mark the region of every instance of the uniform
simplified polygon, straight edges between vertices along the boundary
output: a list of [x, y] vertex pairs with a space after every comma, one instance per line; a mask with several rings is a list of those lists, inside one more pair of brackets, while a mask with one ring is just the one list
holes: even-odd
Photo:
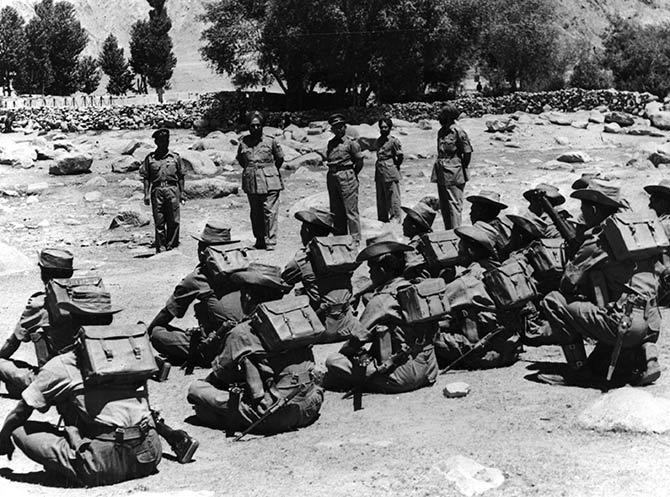
[[360, 323], [353, 313], [350, 302], [352, 297], [351, 274], [344, 274], [317, 278], [311, 263], [308, 257], [307, 250], [303, 248], [299, 250], [283, 271], [282, 278], [288, 285], [295, 285], [301, 282], [311, 305], [325, 326], [326, 330], [319, 343], [328, 343], [346, 341], [352, 334], [360, 332], [362, 328]]
[[377, 139], [377, 159], [375, 173], [375, 177], [377, 208], [378, 221], [387, 222], [395, 219], [399, 220], [401, 216], [400, 183], [401, 177], [399, 167], [395, 162], [397, 156], [403, 153], [400, 141], [395, 136], [388, 136], [388, 138], [381, 137]]
[[44, 413], [52, 406], [56, 406], [62, 416], [65, 428], [60, 430], [48, 423], [27, 421], [25, 425], [15, 430], [12, 436], [14, 443], [32, 460], [44, 466], [47, 471], [58, 473], [73, 481], [89, 486], [112, 484], [149, 475], [155, 473], [162, 454], [161, 442], [152, 422], [147, 397], [146, 386], [139, 389], [131, 387], [97, 387], [85, 386], [77, 361], [77, 352], [71, 351], [55, 357], [47, 363], [21, 396], [27, 405]]
[[[222, 351], [212, 364], [212, 371], [206, 380], [198, 380], [190, 386], [187, 399], [193, 405], [197, 419], [209, 426], [237, 431], [244, 430], [261, 417], [269, 407], [279, 399], [290, 395], [297, 389], [303, 390], [257, 427], [254, 432], [268, 435], [293, 430], [310, 425], [318, 418], [323, 399], [323, 391], [314, 382], [314, 372], [315, 366], [311, 348], [305, 347], [291, 350], [282, 354], [271, 354], [266, 351], [252, 329], [250, 322], [245, 321], [232, 330]], [[231, 404], [228, 389], [235, 384], [243, 386], [243, 392], [236, 406]]]
[[[241, 305], [239, 291], [235, 291], [225, 294], [218, 293], [211, 285], [201, 263], [177, 285], [165, 305], [165, 309], [175, 318], [183, 318], [191, 304], [196, 300], [199, 302], [194, 306], [196, 317], [205, 337], [217, 331], [224, 325], [231, 328], [242, 320], [244, 316]], [[188, 332], [169, 325], [167, 327], [159, 326], [154, 327], [151, 333], [151, 341], [154, 348], [171, 362], [179, 364], [189, 357], [190, 337]], [[215, 342], [219, 345], [210, 350], [211, 355], [197, 359], [200, 366], [208, 367], [215, 355], [219, 352], [223, 337]]]
[[283, 181], [278, 167], [283, 161], [283, 152], [274, 138], [263, 136], [258, 143], [250, 136], [244, 136], [240, 142], [237, 155], [237, 159], [243, 169], [242, 178], [242, 188], [249, 198], [252, 229], [256, 242], [257, 248], [275, 247], [277, 241], [277, 224], [279, 192], [284, 189]]
[[487, 231], [493, 230], [495, 233], [495, 247], [499, 255], [503, 259], [508, 255], [510, 244], [513, 224], [506, 218], [497, 217], [488, 221], [475, 221], [474, 226], [479, 227]]
[[155, 227], [155, 242], [158, 251], [162, 247], [168, 250], [179, 246], [180, 205], [181, 197], [180, 183], [184, 180], [183, 166], [181, 157], [177, 153], [170, 151], [163, 157], [158, 159], [155, 152], [149, 153], [140, 169], [140, 175], [144, 181], [148, 181], [151, 186], [151, 203]]
[[462, 163], [463, 155], [472, 153], [472, 148], [467, 133], [456, 124], [452, 124], [448, 129], [442, 128], [438, 131], [437, 140], [437, 159], [434, 165], [431, 181], [438, 184], [438, 192], [445, 229], [452, 229], [461, 225], [462, 208], [464, 187], [468, 179], [468, 174]]
[[366, 391], [385, 393], [398, 393], [410, 391], [434, 384], [437, 378], [438, 368], [432, 341], [436, 326], [432, 324], [413, 326], [408, 325], [404, 320], [397, 297], [398, 291], [410, 284], [403, 278], [394, 278], [376, 291], [367, 305], [360, 319], [364, 329], [364, 333], [351, 339], [339, 353], [330, 356], [326, 363], [328, 371], [328, 384], [336, 388], [350, 388], [356, 386], [357, 381], [353, 373], [352, 357], [361, 352], [363, 344], [374, 341], [379, 333], [390, 332], [392, 356], [409, 347], [409, 354], [403, 362], [385, 374], [374, 375], [377, 365], [389, 358], [380, 357], [382, 353], [374, 344], [368, 352], [373, 360], [367, 367], [364, 387]]
[[358, 206], [358, 194], [359, 184], [358, 175], [355, 170], [355, 163], [363, 158], [359, 144], [347, 136], [340, 138], [335, 137], [328, 142], [326, 156], [328, 167], [327, 181], [330, 209], [334, 216], [335, 234], [339, 235], [350, 234], [356, 237], [360, 237], [360, 220]]

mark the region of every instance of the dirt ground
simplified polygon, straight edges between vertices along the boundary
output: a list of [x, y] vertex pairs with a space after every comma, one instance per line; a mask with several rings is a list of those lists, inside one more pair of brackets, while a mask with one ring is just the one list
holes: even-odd
[[[451, 496], [460, 495], [439, 466], [451, 456], [462, 455], [504, 472], [506, 482], [486, 496], [661, 496], [670, 494], [670, 436], [603, 433], [581, 430], [576, 421], [579, 414], [602, 395], [596, 390], [542, 386], [526, 378], [539, 368], [563, 361], [559, 347], [526, 350], [514, 367], [489, 371], [459, 371], [440, 377], [434, 387], [400, 395], [365, 395], [363, 411], [353, 413], [351, 401], [341, 399], [341, 394], [327, 393], [319, 421], [309, 428], [268, 438], [253, 437], [236, 444], [219, 432], [190, 424], [192, 411], [185, 399], [188, 383], [207, 374], [203, 369], [188, 377], [174, 369], [168, 383], [150, 385], [152, 403], [172, 425], [184, 427], [202, 443], [194, 463], [182, 466], [166, 457], [155, 476], [102, 489], [63, 489], [23, 455], [16, 452], [14, 460], [0, 459], [0, 479], [4, 495], [39, 495], [106, 496], [153, 492], [162, 495], [184, 490], [221, 495], [250, 496], [360, 495]], [[117, 322], [149, 321], [159, 310], [180, 278], [196, 264], [196, 243], [188, 234], [199, 232], [207, 219], [225, 219], [242, 239], [251, 238], [246, 199], [240, 195], [217, 200], [189, 201], [182, 209], [182, 244], [177, 251], [145, 259], [150, 249], [141, 243], [152, 240], [152, 226], [127, 231], [106, 229], [116, 211], [129, 208], [148, 213], [137, 194], [117, 184], [126, 177], [137, 179], [136, 173], [121, 175], [108, 172], [113, 152], [132, 137], [148, 138], [149, 133], [108, 132], [67, 137], [96, 155], [93, 172], [106, 178], [109, 186], [102, 188], [104, 202], [84, 202], [85, 184], [92, 176], [50, 177], [42, 167], [23, 171], [0, 165], [0, 188], [45, 181], [51, 186], [34, 201], [0, 197], [0, 239], [32, 258], [36, 250], [47, 244], [68, 244], [76, 254], [76, 265], [84, 273], [102, 275], [116, 302], [125, 308]], [[586, 130], [534, 123], [534, 118], [511, 135], [513, 148], [485, 133], [485, 119], [465, 119], [461, 124], [469, 132], [475, 150], [467, 194], [485, 188], [499, 190], [513, 212], [523, 209], [521, 192], [542, 180], [558, 185], [566, 196], [572, 181], [584, 171], [599, 170], [620, 181], [625, 195], [635, 209], [647, 207], [642, 185], [659, 182], [668, 170], [625, 167], [627, 161], [668, 139], [602, 134], [602, 124]], [[278, 251], [258, 254], [261, 261], [284, 265], [299, 246], [298, 223], [290, 214], [293, 206], [325, 201], [325, 171], [298, 178], [286, 175], [286, 190], [282, 193]], [[0, 320], [8, 336], [30, 294], [41, 289], [37, 270], [0, 277]], [[429, 182], [432, 159], [410, 160], [403, 167], [403, 203], [408, 205], [437, 190]], [[434, 154], [435, 132], [411, 128], [399, 136], [408, 154]], [[374, 163], [369, 159], [361, 175], [360, 207], [364, 217], [374, 219]], [[559, 165], [552, 160], [568, 150], [584, 150], [594, 159], [589, 164]], [[463, 399], [446, 399], [442, 394], [443, 387], [452, 380], [469, 382], [473, 391]], [[666, 373], [647, 392], [670, 397], [670, 375]], [[664, 332], [660, 338], [661, 365], [670, 364], [670, 341]], [[339, 346], [316, 346], [315, 351], [319, 365]], [[174, 142], [184, 145], [196, 138], [188, 132], [177, 132]], [[15, 401], [0, 398], [0, 418], [8, 413]], [[20, 355], [32, 361], [33, 350], [23, 345]], [[380, 229], [375, 221], [364, 221], [368, 232]], [[572, 145], [558, 146], [556, 136], [564, 136]], [[5, 140], [24, 139], [21, 135], [0, 137], [0, 148]], [[187, 326], [194, 322], [192, 315], [182, 321]], [[570, 200], [567, 208], [576, 210], [577, 204]], [[55, 421], [55, 412], [44, 417]]]

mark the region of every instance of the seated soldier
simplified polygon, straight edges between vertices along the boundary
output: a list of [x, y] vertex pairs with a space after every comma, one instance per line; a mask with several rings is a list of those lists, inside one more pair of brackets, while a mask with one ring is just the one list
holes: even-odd
[[[211, 246], [234, 244], [237, 240], [231, 240], [229, 228], [209, 221], [200, 236], [193, 236], [198, 242], [198, 254], [199, 262], [193, 271], [181, 280], [174, 290], [172, 295], [150, 324], [148, 328], [154, 348], [171, 363], [179, 365], [191, 360], [201, 367], [209, 367], [211, 361], [222, 348], [226, 333], [244, 318], [240, 301], [240, 291], [231, 285], [216, 284], [205, 266], [206, 249]], [[189, 307], [197, 298], [198, 302], [193, 308], [200, 328], [193, 330], [183, 330], [170, 325], [174, 318], [183, 318]], [[198, 333], [197, 344], [192, 344], [191, 333]]]
[[[643, 188], [649, 195], [649, 208], [655, 212], [659, 218], [667, 235], [670, 237], [670, 181], [664, 179], [657, 185], [648, 185]], [[659, 295], [658, 300], [660, 305], [667, 306], [670, 302], [670, 256], [667, 252], [662, 255], [661, 259], [656, 266], [656, 271], [660, 278]]]
[[[113, 392], [109, 386], [96, 386], [83, 382], [83, 353], [79, 345], [74, 345], [71, 350], [54, 357], [43, 366], [33, 381], [22, 393], [22, 399], [7, 417], [0, 433], [0, 454], [11, 457], [15, 445], [30, 459], [42, 465], [47, 472], [61, 475], [70, 483], [88, 486], [107, 485], [142, 477], [155, 473], [162, 454], [161, 443], [153, 423], [148, 401], [146, 387], [115, 385]], [[87, 287], [86, 291], [77, 291], [68, 310], [72, 313], [74, 326], [79, 330], [79, 318], [85, 315], [88, 323], [108, 324], [114, 311], [109, 294], [95, 287]], [[54, 405], [61, 414], [64, 430], [48, 422], [28, 421], [35, 409], [44, 414]]]
[[[657, 380], [661, 373], [655, 344], [660, 330], [661, 318], [656, 302], [657, 276], [653, 270], [657, 257], [622, 262], [615, 259], [603, 230], [603, 223], [611, 216], [626, 207], [620, 202], [620, 189], [612, 184], [592, 181], [586, 189], [576, 190], [571, 196], [581, 201], [581, 211], [586, 226], [585, 239], [576, 255], [568, 263], [561, 284], [561, 290], [548, 294], [540, 305], [548, 321], [547, 332], [556, 342], [561, 343], [569, 369], [561, 375], [539, 374], [538, 380], [549, 384], [591, 386], [602, 384], [612, 351], [619, 338], [621, 326], [626, 329], [622, 344], [623, 349], [616, 365], [619, 376], [636, 385], [647, 385]], [[588, 363], [583, 338], [590, 338], [598, 343]], [[629, 304], [632, 308], [630, 316], [626, 314]]]
[[[376, 289], [360, 318], [365, 332], [361, 335], [354, 335], [337, 354], [331, 355], [326, 361], [327, 371], [324, 382], [327, 387], [338, 390], [350, 388], [360, 388], [365, 391], [384, 393], [397, 393], [410, 391], [432, 385], [436, 380], [438, 369], [432, 342], [436, 327], [433, 323], [422, 325], [409, 325], [404, 319], [397, 296], [399, 290], [411, 284], [402, 276], [405, 270], [404, 252], [412, 250], [411, 246], [387, 239], [383, 234], [383, 241], [373, 238], [367, 240], [368, 246], [357, 256], [360, 262], [367, 261], [370, 269], [370, 277]], [[364, 348], [367, 343], [372, 343], [371, 348]]]
[[402, 222], [403, 236], [409, 240], [408, 244], [415, 250], [406, 252], [405, 254], [407, 266], [404, 276], [407, 279], [413, 281], [431, 277], [430, 272], [426, 266], [425, 259], [418, 249], [420, 238], [424, 234], [432, 232], [432, 226], [439, 208], [439, 200], [435, 197], [425, 197], [412, 208], [404, 206], [400, 207], [406, 214]]
[[[565, 203], [565, 197], [561, 195], [557, 187], [545, 183], [541, 183], [532, 189], [528, 190], [523, 193], [524, 198], [529, 202], [527, 213], [524, 213], [524, 217], [532, 221], [541, 230], [541, 238], [560, 238], [561, 235], [550, 216], [546, 212], [540, 199], [534, 193], [539, 191], [548, 199], [551, 205], [555, 208]], [[570, 213], [564, 209], [561, 209], [556, 212], [566, 220], [571, 217]]]
[[[205, 425], [217, 428], [224, 428], [227, 432], [244, 431], [261, 418], [276, 403], [289, 396], [293, 396], [289, 402], [270, 415], [254, 429], [253, 433], [273, 434], [308, 426], [318, 418], [323, 398], [323, 392], [315, 383], [315, 366], [311, 347], [307, 346], [280, 353], [267, 351], [254, 331], [254, 320], [250, 318], [236, 326], [227, 337], [224, 349], [212, 362], [212, 371], [205, 380], [198, 380], [190, 385], [187, 399], [193, 406], [197, 418]], [[236, 273], [231, 276], [242, 289], [242, 302], [246, 316], [252, 316], [259, 304], [281, 299], [291, 288], [282, 281], [278, 267], [252, 263], [248, 270]]]
[[511, 233], [511, 222], [505, 217], [500, 215], [501, 211], [507, 209], [508, 206], [500, 201], [500, 196], [497, 192], [483, 190], [477, 195], [472, 195], [465, 198], [471, 203], [470, 218], [472, 225], [477, 226], [483, 224], [487, 224], [493, 227], [497, 231], [496, 249], [501, 257], [504, 258], [509, 254], [509, 240]]
[[300, 234], [303, 246], [285, 268], [282, 274], [282, 279], [288, 284], [293, 286], [301, 282], [305, 292], [310, 300], [310, 304], [324, 324], [326, 331], [318, 343], [333, 343], [347, 340], [352, 333], [360, 329], [361, 325], [354, 315], [350, 302], [352, 298], [351, 273], [337, 274], [326, 277], [317, 277], [306, 246], [316, 237], [325, 237], [334, 231], [333, 217], [331, 213], [315, 209], [311, 209], [295, 213], [295, 218], [302, 222]]
[[[482, 369], [504, 367], [513, 364], [518, 359], [519, 349], [519, 339], [512, 326], [506, 326], [498, 313], [492, 312], [493, 302], [488, 295], [478, 295], [479, 299], [474, 302], [474, 295], [471, 305], [462, 306], [440, 324], [440, 329], [435, 338], [435, 351], [440, 367], [459, 364], [469, 369]], [[497, 251], [495, 247], [496, 234], [493, 230], [485, 231], [481, 226], [461, 226], [455, 230], [461, 241], [461, 248], [470, 264], [458, 278], [475, 278], [481, 280], [487, 270], [499, 267]], [[471, 349], [482, 339], [492, 333], [497, 333], [478, 350], [470, 353]], [[449, 284], [455, 288], [461, 283], [457, 280]], [[468, 287], [467, 283], [462, 287]]]
[[[38, 366], [41, 366], [63, 349], [71, 345], [74, 339], [70, 323], [51, 323], [45, 301], [46, 295], [45, 291], [35, 293], [31, 296], [12, 335], [6, 340], [0, 351], [0, 382], [4, 382], [8, 393], [13, 398], [19, 398], [22, 391], [28, 386], [35, 376], [38, 368], [25, 362], [11, 359], [22, 342], [34, 342]], [[73, 274], [73, 254], [67, 250], [55, 248], [44, 248], [38, 256], [38, 264], [42, 281], [45, 287], [53, 278], [70, 278]]]

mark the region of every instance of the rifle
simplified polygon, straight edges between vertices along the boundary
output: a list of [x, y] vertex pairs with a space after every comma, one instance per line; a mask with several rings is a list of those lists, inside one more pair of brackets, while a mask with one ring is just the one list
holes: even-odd
[[577, 251], [580, 245], [580, 242], [575, 229], [562, 217], [558, 213], [546, 196], [546, 192], [536, 189], [531, 191], [530, 196], [531, 199], [535, 199], [539, 201], [544, 212], [550, 217], [560, 234], [566, 243], [566, 255], [569, 260]]
[[288, 395], [284, 397], [281, 397], [274, 402], [262, 416], [241, 433], [234, 440], [235, 442], [239, 441], [273, 414], [286, 405], [294, 398], [298, 395], [304, 392], [306, 388], [306, 384], [302, 384]]
[[469, 355], [475, 351], [480, 349], [486, 345], [490, 340], [506, 329], [506, 328], [501, 326], [497, 329], [489, 333], [479, 340], [471, 349], [464, 353], [455, 360], [448, 365], [444, 369], [440, 370], [440, 375], [444, 374], [448, 372], [462, 360]]
[[188, 355], [186, 360], [182, 366], [185, 372], [185, 375], [192, 375], [196, 365], [199, 346], [203, 335], [203, 330], [201, 326], [197, 326], [189, 330], [191, 333], [189, 340], [189, 346]]
[[623, 313], [618, 326], [616, 342], [610, 359], [610, 363], [608, 367], [606, 379], [605, 389], [604, 392], [608, 390], [622, 349], [624, 337], [630, 328], [632, 323], [631, 316], [633, 308], [633, 300], [628, 296], [622, 306], [617, 306]]

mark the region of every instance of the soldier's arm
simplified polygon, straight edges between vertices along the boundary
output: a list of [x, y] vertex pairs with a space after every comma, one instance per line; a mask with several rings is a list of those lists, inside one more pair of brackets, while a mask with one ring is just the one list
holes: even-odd
[[357, 141], [351, 140], [350, 149], [351, 158], [354, 164], [354, 171], [357, 176], [363, 168], [364, 162], [364, 158], [360, 146]]
[[5, 342], [0, 350], [0, 359], [9, 359], [18, 349], [21, 343], [19, 339], [13, 334], [12, 334]]
[[177, 162], [177, 172], [179, 180], [178, 179], [178, 184], [180, 196], [180, 200], [183, 200], [184, 188], [185, 181], [184, 176], [183, 169], [183, 163], [182, 158], [178, 155]]
[[284, 162], [284, 155], [282, 150], [280, 146], [274, 138], [272, 144], [272, 153], [274, 158], [276, 169], [280, 169]]
[[14, 431], [25, 424], [32, 414], [34, 408], [30, 407], [22, 398], [17, 404], [13, 411], [11, 411], [5, 420], [2, 428], [0, 431], [0, 455], [6, 455], [10, 460], [14, 450], [14, 446], [11, 440], [11, 436]]
[[142, 166], [141, 167], [139, 173], [143, 181], [144, 201], [145, 205], [149, 205], [150, 201], [150, 192], [151, 184], [149, 176], [150, 175], [149, 162], [149, 155], [147, 155]]
[[473, 150], [467, 133], [459, 128], [457, 136], [457, 143], [458, 151], [461, 161], [462, 167], [467, 168], [470, 163]]
[[156, 326], [166, 327], [174, 318], [174, 317], [168, 309], [164, 308], [159, 312], [148, 326], [148, 332], [151, 333]]
[[401, 143], [398, 139], [394, 139], [394, 164], [399, 167], [401, 166], [404, 160], [404, 155], [402, 149]]

